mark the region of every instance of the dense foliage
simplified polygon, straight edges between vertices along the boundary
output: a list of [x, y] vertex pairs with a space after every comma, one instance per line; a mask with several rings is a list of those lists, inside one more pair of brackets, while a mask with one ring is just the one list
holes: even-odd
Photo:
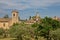
[[[8, 31], [8, 32], [10, 36], [10, 37], [15, 38], [18, 40], [34, 40], [32, 39], [37, 40], [42, 40], [41, 37], [42, 37], [46, 40], [60, 40], [60, 31], [59, 33], [60, 27], [60, 21], [54, 20], [53, 19], [49, 17], [46, 17], [40, 20], [42, 21], [38, 23], [37, 21], [36, 23], [29, 25], [28, 23], [28, 25], [23, 22], [19, 24], [17, 23], [12, 25]], [[3, 34], [4, 32], [1, 28], [0, 30], [0, 34]]]

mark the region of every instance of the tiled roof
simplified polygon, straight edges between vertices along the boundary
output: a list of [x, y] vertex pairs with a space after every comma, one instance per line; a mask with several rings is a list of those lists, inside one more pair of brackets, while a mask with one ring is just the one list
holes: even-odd
[[20, 13], [16, 10], [11, 11], [13, 12]]
[[11, 20], [11, 18], [0, 18], [0, 22], [7, 22]]

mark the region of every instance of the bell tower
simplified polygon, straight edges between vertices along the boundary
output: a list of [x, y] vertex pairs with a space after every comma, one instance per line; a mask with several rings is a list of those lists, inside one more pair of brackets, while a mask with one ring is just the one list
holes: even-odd
[[19, 13], [17, 10], [13, 10], [12, 13], [12, 25], [14, 23], [18, 23], [19, 19], [18, 21], [18, 13]]

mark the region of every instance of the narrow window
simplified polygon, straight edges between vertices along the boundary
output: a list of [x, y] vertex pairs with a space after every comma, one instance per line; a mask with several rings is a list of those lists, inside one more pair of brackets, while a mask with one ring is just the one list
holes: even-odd
[[5, 23], [3, 23], [4, 28], [5, 27]]
[[12, 15], [15, 16], [15, 14]]

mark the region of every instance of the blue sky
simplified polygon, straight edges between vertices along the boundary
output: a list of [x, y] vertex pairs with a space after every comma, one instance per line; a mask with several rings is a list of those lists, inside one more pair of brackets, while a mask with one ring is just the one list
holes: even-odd
[[37, 13], [35, 12], [39, 12], [40, 17], [46, 17], [44, 16], [54, 17], [55, 16], [60, 17], [60, 0], [0, 0], [0, 17], [2, 17], [6, 14], [9, 14], [7, 15], [11, 16], [11, 11], [15, 9], [19, 11], [19, 15], [21, 19], [25, 19], [30, 17], [28, 16], [33, 16]]

